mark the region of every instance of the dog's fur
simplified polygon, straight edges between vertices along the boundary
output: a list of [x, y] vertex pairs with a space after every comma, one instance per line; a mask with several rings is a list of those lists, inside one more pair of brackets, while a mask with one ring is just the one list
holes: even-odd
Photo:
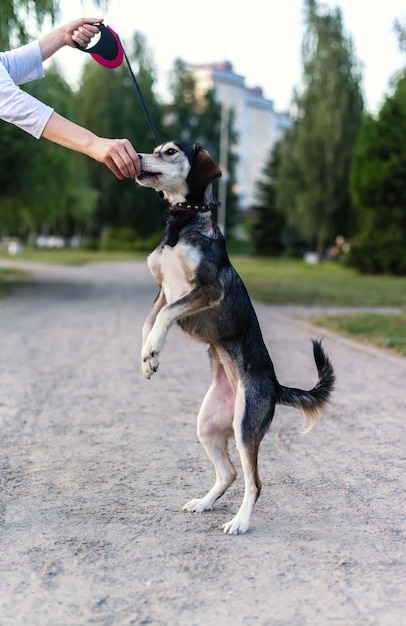
[[143, 328], [142, 369], [147, 380], [157, 371], [161, 352], [170, 326], [175, 322], [194, 339], [208, 344], [213, 376], [212, 382], [198, 414], [198, 436], [215, 468], [216, 478], [214, 485], [204, 497], [192, 500], [184, 505], [184, 510], [200, 512], [210, 510], [236, 478], [236, 471], [228, 454], [228, 440], [234, 436], [244, 472], [245, 490], [242, 505], [234, 518], [223, 526], [224, 532], [232, 535], [245, 533], [249, 527], [252, 510], [261, 490], [257, 464], [259, 445], [272, 420], [276, 403], [303, 409], [311, 429], [329, 400], [334, 384], [333, 369], [318, 340], [313, 342], [314, 356], [319, 378], [314, 388], [308, 391], [283, 386], [277, 380], [272, 362], [264, 342], [256, 315], [244, 285], [228, 258], [224, 237], [212, 218], [211, 209], [217, 205], [212, 189], [212, 182], [221, 175], [219, 167], [199, 144], [172, 141], [156, 147], [153, 154], [140, 154], [142, 173], [137, 179], [138, 184], [159, 191], [169, 204], [168, 220], [164, 239], [148, 258], [149, 268], [160, 286], [160, 291]]

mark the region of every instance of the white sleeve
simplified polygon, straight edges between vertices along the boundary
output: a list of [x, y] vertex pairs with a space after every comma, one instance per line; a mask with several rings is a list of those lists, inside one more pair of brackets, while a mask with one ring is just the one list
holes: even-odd
[[39, 139], [47, 122], [52, 113], [53, 109], [22, 90], [16, 85], [43, 77], [42, 59], [38, 42], [32, 43], [10, 52], [0, 53], [0, 119], [13, 124]]
[[4, 52], [0, 52], [0, 63], [2, 63], [15, 84], [19, 85], [44, 77], [44, 72], [42, 62], [41, 50], [38, 41], [34, 41], [30, 43], [14, 50]]

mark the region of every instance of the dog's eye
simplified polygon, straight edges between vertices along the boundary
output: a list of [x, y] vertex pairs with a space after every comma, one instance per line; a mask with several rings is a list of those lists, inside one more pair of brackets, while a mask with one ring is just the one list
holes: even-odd
[[171, 156], [177, 153], [177, 150], [173, 149], [174, 148], [170, 148], [166, 150], [165, 153], [166, 154], [170, 156]]

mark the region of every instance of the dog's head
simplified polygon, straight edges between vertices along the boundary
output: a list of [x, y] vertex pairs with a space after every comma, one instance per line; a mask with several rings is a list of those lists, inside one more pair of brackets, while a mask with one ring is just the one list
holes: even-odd
[[179, 141], [170, 141], [156, 147], [152, 154], [140, 153], [141, 167], [141, 175], [136, 178], [137, 182], [142, 186], [149, 187], [163, 194], [164, 198], [171, 204], [188, 201], [192, 202], [207, 203], [212, 201], [211, 183], [217, 178], [221, 176], [221, 171], [208, 152], [202, 148], [200, 144], [196, 144]]

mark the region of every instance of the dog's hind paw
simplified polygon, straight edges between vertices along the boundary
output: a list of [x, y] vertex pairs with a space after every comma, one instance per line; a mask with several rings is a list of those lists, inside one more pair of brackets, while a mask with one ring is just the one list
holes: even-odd
[[200, 499], [193, 499], [185, 504], [183, 507], [183, 510], [191, 512], [199, 512], [208, 511], [213, 509], [213, 505], [208, 503], [205, 503], [204, 498]]
[[142, 370], [143, 374], [146, 379], [150, 379], [153, 374], [157, 372], [159, 365], [159, 361], [157, 355], [154, 354], [143, 357], [142, 364]]
[[222, 526], [224, 534], [235, 535], [244, 534], [248, 531], [249, 527], [249, 519], [247, 523], [247, 521], [243, 520], [237, 515], [231, 520], [227, 523]]

